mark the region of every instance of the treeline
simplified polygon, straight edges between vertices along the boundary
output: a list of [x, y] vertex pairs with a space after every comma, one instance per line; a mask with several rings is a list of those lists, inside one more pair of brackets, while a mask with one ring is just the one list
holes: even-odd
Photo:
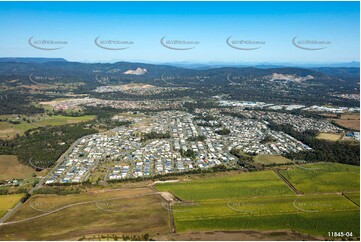
[[150, 235], [146, 233], [147, 234], [137, 235], [120, 235], [114, 234], [98, 235], [88, 236], [84, 236], [78, 239], [80, 241], [94, 241], [92, 240], [101, 241], [105, 240], [108, 241], [151, 241], [154, 239], [151, 239]]
[[221, 127], [221, 124], [217, 123], [211, 123], [211, 121], [207, 121], [203, 122], [197, 121], [197, 125], [199, 126], [208, 127]]
[[65, 187], [42, 187], [34, 191], [34, 194], [52, 194], [63, 195], [78, 194], [82, 191], [81, 190], [79, 187], [63, 188]]
[[16, 187], [16, 188], [8, 186], [1, 186], [0, 189], [0, 195], [7, 195], [14, 194], [25, 193], [29, 190], [25, 187]]
[[165, 133], [160, 133], [152, 131], [153, 132], [143, 134], [142, 137], [141, 141], [144, 142], [148, 140], [155, 139], [167, 139], [171, 138], [171, 136], [169, 132]]
[[230, 152], [230, 153], [238, 158], [237, 164], [249, 171], [254, 171], [263, 169], [263, 166], [260, 166], [254, 163], [254, 158], [252, 155], [241, 152], [239, 149], [233, 148]]
[[19, 137], [12, 140], [0, 140], [0, 154], [5, 155], [16, 155], [21, 162], [36, 167], [45, 168], [53, 165], [58, 158], [79, 138], [97, 132], [97, 131], [93, 129], [85, 128], [86, 123], [81, 123], [77, 124], [52, 127], [41, 127], [25, 133], [25, 136]]
[[232, 132], [228, 129], [223, 127], [224, 128], [218, 129], [216, 129], [215, 132], [216, 133], [220, 135], [227, 135], [231, 133]]
[[39, 107], [34, 106], [31, 102], [31, 99], [30, 94], [27, 94], [21, 91], [0, 91], [0, 114], [17, 114], [32, 115], [45, 112], [44, 111], [44, 109]]
[[197, 153], [191, 149], [187, 149], [186, 151], [182, 149], [179, 150], [179, 151], [182, 157], [187, 157], [193, 159], [193, 160], [196, 159]]
[[193, 136], [188, 138], [187, 141], [205, 141], [206, 137], [207, 136], [201, 135], [197, 136]]
[[264, 144], [273, 142], [277, 142], [277, 140], [271, 136], [269, 135], [268, 134], [265, 138], [260, 141], [261, 144]]
[[293, 129], [291, 125], [287, 124], [280, 124], [270, 123], [270, 128], [278, 131], [282, 131], [292, 136], [298, 140], [311, 147], [314, 150], [308, 151], [304, 151], [296, 153], [290, 153], [286, 155], [287, 158], [292, 159], [305, 160], [311, 162], [321, 161], [330, 162], [335, 162], [354, 165], [360, 165], [360, 148], [359, 143], [338, 141], [329, 141], [316, 138], [318, 132], [313, 130], [309, 130], [305, 132], [299, 132]]
[[195, 109], [198, 108], [200, 109], [205, 108], [203, 109], [215, 108], [219, 107], [219, 104], [217, 102], [205, 99], [201, 99], [196, 102], [186, 102], [183, 104], [184, 108], [186, 108], [188, 112], [193, 113], [194, 113]]
[[90, 123], [89, 127], [91, 128], [106, 129], [111, 129], [119, 126], [128, 125], [132, 123], [129, 121], [120, 121], [112, 118], [121, 111], [119, 110], [114, 108], [108, 107], [86, 107], [84, 111], [83, 112], [84, 115], [96, 115], [96, 120]]

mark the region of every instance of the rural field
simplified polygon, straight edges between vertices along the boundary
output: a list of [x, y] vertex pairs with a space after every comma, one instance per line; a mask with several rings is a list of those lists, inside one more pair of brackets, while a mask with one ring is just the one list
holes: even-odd
[[75, 240], [85, 235], [115, 233], [134, 235], [140, 235], [148, 233], [152, 236], [162, 233], [169, 233], [170, 229], [169, 215], [167, 210], [162, 207], [162, 198], [147, 187], [138, 189], [123, 189], [108, 191], [93, 191], [89, 193], [77, 195], [60, 196], [52, 195], [38, 195], [30, 198], [10, 220], [15, 223], [0, 226], [0, 240]]
[[[45, 126], [56, 126], [84, 122], [94, 120], [96, 116], [94, 115], [85, 115], [76, 117], [57, 115], [50, 116], [46, 115], [23, 116], [11, 115], [1, 115], [0, 118], [3, 120], [7, 119], [8, 121], [0, 121], [0, 139], [12, 139], [19, 135], [24, 135], [25, 132], [30, 129]], [[19, 123], [10, 123], [9, 121], [15, 122], [15, 121]]]
[[200, 179], [187, 182], [177, 183], [156, 184], [156, 189], [160, 191], [166, 191], [170, 192], [174, 195], [188, 201], [215, 199], [224, 198], [228, 199], [244, 197], [269, 196], [288, 195], [292, 195], [293, 191], [272, 171], [259, 171], [261, 172], [243, 173], [239, 175], [227, 176], [223, 176], [212, 178]]
[[[360, 213], [357, 197], [354, 193], [344, 195], [335, 192], [352, 191], [358, 191], [359, 175], [358, 167], [339, 164], [321, 164], [304, 165], [310, 168], [324, 168], [323, 172], [317, 171], [309, 174], [310, 171], [294, 166], [289, 170], [282, 171], [283, 176], [290, 178], [290, 183], [306, 195], [297, 195], [272, 171], [266, 171], [229, 175], [221, 177], [200, 179], [170, 183], [156, 184], [155, 188], [160, 191], [168, 191], [182, 200], [173, 204], [172, 208], [177, 232], [207, 231], [244, 230], [290, 230], [305, 234], [328, 238], [328, 231], [352, 231], [354, 238], [359, 237]], [[297, 176], [297, 183], [293, 183], [294, 172]], [[312, 190], [312, 182], [316, 183], [316, 189]], [[325, 187], [321, 186], [322, 182], [329, 182]], [[339, 183], [339, 179], [346, 179]], [[187, 192], [191, 190], [196, 192]]]
[[36, 127], [35, 125], [24, 122], [19, 124], [12, 124], [8, 122], [2, 121], [0, 121], [0, 139], [11, 139], [15, 138], [17, 134], [22, 135], [23, 135], [25, 131]]
[[174, 233], [166, 235], [160, 235], [152, 238], [158, 240], [165, 241], [163, 240], [172, 241], [201, 241], [238, 241], [241, 239], [245, 241], [261, 241], [265, 240], [284, 241], [290, 240], [303, 241], [316, 240], [320, 238], [312, 236], [307, 235], [303, 235], [293, 231], [280, 230], [274, 231], [265, 231], [243, 230], [241, 231], [202, 231], [186, 232]]
[[13, 216], [7, 221], [17, 221], [40, 215], [53, 210], [58, 209], [71, 204], [87, 202], [97, 200], [101, 200], [109, 198], [120, 197], [135, 196], [143, 194], [148, 194], [153, 192], [146, 188], [137, 188], [135, 189], [121, 189], [106, 191], [91, 191], [84, 193], [72, 195], [38, 194], [31, 197], [22, 207], [20, 211]]
[[360, 114], [345, 114], [341, 115], [341, 118], [337, 119], [330, 119], [332, 120], [337, 124], [343, 127], [352, 129], [358, 131], [360, 131]]
[[284, 170], [279, 171], [286, 179], [292, 183], [292, 185], [302, 193], [308, 194], [311, 193], [334, 192], [341, 192], [360, 191], [360, 171], [358, 166], [354, 166], [350, 165], [335, 163], [318, 163], [316, 164], [309, 164], [296, 167], [294, 165], [292, 169]]
[[14, 194], [10, 195], [0, 195], [0, 217], [2, 217], [6, 212], [6, 211], [10, 209], [18, 203], [23, 196], [23, 194]]
[[356, 193], [345, 193], [344, 196], [346, 197], [359, 206], [360, 206], [360, 193], [358, 192], [354, 192]]
[[323, 139], [331, 141], [337, 141], [341, 139], [342, 138], [342, 134], [328, 133], [321, 133], [315, 138], [322, 139]]
[[[18, 211], [0, 226], [0, 240], [76, 240], [82, 238], [96, 238], [107, 235], [140, 235], [149, 234], [151, 238], [169, 240], [179, 238], [220, 239], [225, 233], [229, 234], [224, 238], [234, 238], [243, 234], [248, 238], [255, 238], [265, 239], [270, 238], [279, 239], [291, 237], [299, 240], [334, 239], [327, 236], [329, 231], [352, 231], [354, 240], [360, 236], [358, 179], [359, 173], [358, 167], [334, 163], [316, 163], [299, 166], [287, 166], [289, 170], [281, 170], [282, 175], [302, 194], [296, 194], [286, 182], [273, 170], [250, 172], [233, 171], [222, 173], [193, 174], [179, 177], [174, 182], [153, 184], [154, 188], [161, 192], [169, 192], [176, 196], [172, 203], [171, 217], [167, 201], [149, 187], [152, 181], [112, 184], [108, 189], [88, 188], [79, 194], [66, 195], [38, 194], [34, 195], [23, 204]], [[13, 204], [17, 202], [23, 195], [18, 195]], [[175, 228], [176, 234], [170, 233]], [[327, 183], [325, 188], [322, 183]]]
[[292, 164], [292, 161], [280, 155], [265, 155], [259, 154], [254, 158], [254, 162], [260, 164], [266, 165], [270, 165], [277, 164], [277, 165], [284, 164]]
[[22, 179], [31, 178], [33, 174], [37, 173], [30, 167], [19, 162], [16, 156], [12, 155], [0, 155], [0, 180]]

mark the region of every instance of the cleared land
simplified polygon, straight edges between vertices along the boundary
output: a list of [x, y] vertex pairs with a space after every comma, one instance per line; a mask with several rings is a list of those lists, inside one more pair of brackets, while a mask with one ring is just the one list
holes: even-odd
[[[359, 206], [340, 194], [315, 194], [296, 196], [273, 171], [262, 171], [222, 177], [193, 180], [186, 182], [155, 184], [156, 189], [170, 192], [183, 200], [192, 201], [192, 203], [184, 202], [174, 203], [172, 207], [176, 226], [178, 232], [211, 231], [238, 230], [290, 230], [327, 238], [329, 231], [339, 230], [352, 231], [355, 237], [359, 236]], [[340, 185], [335, 190], [348, 190], [352, 184]], [[354, 172], [354, 168], [342, 166], [338, 169], [344, 171], [348, 170]], [[329, 180], [338, 180], [333, 178], [331, 173]]]
[[17, 134], [22, 135], [23, 135], [25, 131], [36, 127], [35, 125], [30, 124], [23, 122], [25, 123], [17, 124], [12, 124], [8, 122], [0, 121], [0, 139], [10, 139], [15, 138]]
[[349, 128], [355, 130], [360, 131], [360, 114], [344, 114], [338, 119], [330, 119], [332, 120], [337, 123], [337, 124], [346, 128]]
[[196, 201], [211, 199], [220, 199], [218, 198], [228, 199], [244, 197], [263, 196], [292, 195], [293, 193], [291, 189], [272, 171], [260, 171], [262, 172], [244, 173], [239, 175], [225, 176], [195, 180], [188, 182], [156, 184], [155, 186], [157, 190], [170, 192], [176, 196], [189, 201], [198, 200]]
[[[7, 121], [0, 121], [0, 139], [11, 139], [16, 137], [16, 135], [24, 135], [25, 132], [30, 129], [39, 127], [44, 126], [56, 126], [84, 122], [89, 121], [95, 119], [95, 115], [87, 115], [76, 117], [57, 115], [51, 116], [47, 116], [35, 115], [30, 117], [26, 116], [8, 115], [1, 115], [0, 118], [3, 120], [7, 119]], [[19, 122], [19, 123], [14, 124], [8, 121], [14, 121]]]
[[[0, 226], [0, 240], [64, 240], [77, 238], [85, 235], [114, 233], [131, 235], [148, 233], [152, 235], [159, 233], [168, 233], [170, 228], [168, 211], [161, 206], [162, 198], [147, 187], [142, 189], [122, 189], [110, 191], [65, 196], [41, 195], [30, 198], [10, 220], [17, 221], [42, 214], [47, 215], [40, 217], [13, 224], [5, 225]], [[51, 214], [48, 212], [56, 210]]]
[[18, 203], [23, 196], [23, 194], [14, 194], [12, 195], [1, 195], [0, 198], [0, 217], [2, 217], [6, 212], [6, 211], [10, 209]]
[[297, 195], [272, 170], [246, 173], [237, 171], [218, 173], [198, 174], [183, 176], [178, 183], [155, 183], [155, 188], [160, 191], [170, 192], [180, 199], [172, 201], [172, 212], [177, 233], [181, 234], [170, 235], [171, 225], [167, 202], [147, 186], [147, 182], [112, 184], [123, 188], [104, 190], [93, 188], [82, 194], [62, 196], [56, 195], [33, 195], [7, 222], [15, 222], [0, 226], [0, 240], [70, 240], [82, 237], [106, 234], [129, 235], [141, 235], [149, 232], [151, 238], [162, 239], [197, 239], [202, 240], [215, 238], [222, 239], [221, 235], [230, 233], [229, 240], [244, 238], [234, 236], [251, 230], [256, 231], [248, 239], [286, 239], [288, 234], [292, 234], [293, 238], [312, 240], [314, 235], [318, 239], [328, 238], [328, 231], [347, 231], [353, 233], [353, 240], [359, 236], [360, 216], [358, 193], [348, 192], [359, 186], [354, 179], [338, 182], [347, 176], [359, 175], [358, 167], [331, 163], [319, 163], [300, 166], [292, 166], [292, 169], [281, 172], [289, 172], [290, 182], [295, 185], [292, 180], [295, 171], [298, 176], [302, 175], [303, 182], [315, 183], [317, 188], [328, 177], [329, 185], [334, 188], [323, 193], [319, 192], [301, 190], [305, 195]]
[[328, 133], [321, 133], [315, 138], [322, 139], [323, 139], [331, 141], [337, 141], [341, 139], [342, 138], [342, 134]]
[[279, 172], [289, 181], [301, 192], [306, 194], [309, 193], [332, 192], [337, 192], [360, 191], [360, 168], [357, 166], [335, 163], [319, 163], [315, 164], [311, 164], [303, 165], [298, 167], [294, 166], [291, 170], [283, 170]]
[[306, 240], [318, 240], [318, 238], [306, 235], [302, 235], [292, 231], [255, 231], [249, 230], [251, 231], [208, 231], [204, 232], [200, 231], [196, 232], [174, 233], [164, 236], [157, 236], [152, 239], [157, 240], [164, 240], [171, 241], [169, 240], [186, 241], [237, 241], [241, 240], [246, 241], [265, 241], [270, 240], [274, 241], [297, 240], [295, 241]]
[[63, 116], [59, 115], [55, 115], [37, 122], [36, 124], [41, 126], [45, 126], [49, 125], [52, 126], [70, 124], [84, 122], [89, 121], [95, 119], [95, 115], [85, 115], [77, 117]]
[[33, 174], [37, 173], [30, 167], [20, 163], [15, 155], [0, 155], [0, 180], [21, 179], [31, 178]]
[[292, 161], [282, 156], [278, 155], [257, 155], [254, 159], [255, 162], [259, 164], [269, 165], [278, 164], [291, 164], [292, 162]]
[[148, 194], [152, 192], [147, 188], [139, 188], [135, 189], [121, 189], [106, 191], [97, 192], [91, 191], [87, 193], [78, 194], [72, 195], [40, 195], [40, 194], [32, 196], [21, 208], [18, 213], [14, 214], [7, 222], [18, 221], [40, 215], [46, 212], [50, 212], [57, 209], [73, 204], [86, 202], [106, 199], [110, 198], [119, 197], [135, 196], [143, 194]]

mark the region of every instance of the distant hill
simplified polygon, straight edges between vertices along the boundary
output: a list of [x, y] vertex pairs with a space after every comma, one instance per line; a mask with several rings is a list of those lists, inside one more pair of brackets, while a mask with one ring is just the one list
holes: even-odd
[[319, 68], [311, 68], [314, 70], [325, 74], [331, 76], [342, 78], [346, 78], [350, 77], [359, 78], [360, 76], [360, 68], [358, 67], [323, 67]]
[[[308, 105], [324, 105], [325, 103], [340, 106], [348, 106], [352, 107], [360, 105], [358, 100], [340, 98], [332, 94], [353, 94], [359, 91], [359, 68], [349, 67], [328, 67], [316, 68], [282, 67], [264, 64], [260, 66], [248, 67], [234, 66], [211, 68], [192, 69], [167, 65], [128, 62], [104, 63], [90, 63], [72, 62], [59, 58], [0, 58], [0, 83], [10, 87], [14, 90], [24, 91], [29, 85], [40, 84], [53, 84], [57, 85], [62, 84], [75, 84], [80, 87], [73, 90], [77, 94], [89, 94], [98, 98], [109, 99], [132, 98], [165, 98], [184, 97], [205, 98], [221, 94], [227, 94], [230, 98], [240, 100], [252, 100], [275, 103], [294, 103]], [[93, 92], [100, 86], [119, 85], [127, 84], [138, 84], [165, 87], [174, 87], [172, 91], [162, 94], [163, 96], [153, 95], [148, 97], [119, 93], [97, 93]], [[19, 97], [19, 92], [5, 91], [7, 96]], [[62, 89], [53, 87], [52, 92], [59, 93]], [[0, 98], [5, 95], [4, 91], [0, 91]], [[18, 109], [13, 104], [10, 111]], [[175, 87], [189, 87], [185, 89]]]
[[[335, 68], [328, 67], [324, 68], [281, 67], [272, 65], [262, 65], [253, 67], [233, 66], [226, 67], [206, 68], [198, 66], [199, 69], [179, 67], [168, 65], [126, 62], [106, 63], [91, 63], [71, 62], [61, 58], [0, 58], [0, 80], [18, 79], [24, 83], [28, 83], [30, 75], [39, 78], [48, 79], [51, 83], [51, 79], [55, 79], [66, 81], [67, 83], [82, 82], [86, 83], [89, 88], [94, 88], [94, 86], [105, 85], [135, 83], [143, 83], [158, 86], [209, 86], [231, 84], [239, 82], [248, 82], [252, 80], [259, 83], [274, 80], [273, 76], [276, 74], [279, 76], [288, 76], [290, 81], [305, 80], [311, 80], [306, 76], [312, 76], [312, 81], [329, 85], [332, 83], [335, 85], [341, 81], [353, 82], [359, 71], [358, 68], [345, 68], [341, 67]], [[140, 75], [129, 75], [129, 70], [142, 70]]]
[[0, 58], [0, 62], [9, 62], [26, 63], [38, 63], [55, 62], [68, 62], [63, 58], [36, 58], [28, 57], [30, 58], [24, 57], [6, 57], [4, 58]]

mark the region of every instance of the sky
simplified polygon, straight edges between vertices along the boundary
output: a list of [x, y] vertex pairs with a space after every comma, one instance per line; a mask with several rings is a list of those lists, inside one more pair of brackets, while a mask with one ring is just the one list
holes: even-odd
[[360, 61], [360, 2], [0, 2], [0, 57], [49, 57], [64, 58], [70, 61], [94, 62], [137, 61], [153, 63], [184, 62], [207, 63], [211, 62], [244, 63], [324, 63]]

